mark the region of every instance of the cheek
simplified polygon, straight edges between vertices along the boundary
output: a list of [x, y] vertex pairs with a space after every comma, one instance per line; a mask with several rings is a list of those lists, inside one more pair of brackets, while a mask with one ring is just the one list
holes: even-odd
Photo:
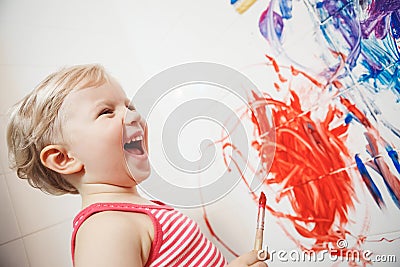
[[73, 150], [77, 152], [77, 156], [83, 160], [94, 159], [100, 160], [106, 158], [110, 159], [110, 158], [115, 157], [120, 153], [122, 156], [123, 150], [122, 137], [123, 133], [121, 127], [116, 123], [112, 124], [111, 123], [104, 125], [100, 125], [97, 127], [88, 127], [84, 130], [77, 132], [71, 137], [72, 141]]
[[94, 136], [99, 137], [99, 138], [100, 139], [95, 142], [94, 146], [97, 146], [106, 153], [111, 150], [114, 151], [122, 151], [123, 149], [123, 142], [122, 144], [123, 136], [123, 132], [122, 128], [118, 125], [114, 124], [115, 125], [107, 125], [107, 127], [102, 127], [98, 129], [99, 133]]

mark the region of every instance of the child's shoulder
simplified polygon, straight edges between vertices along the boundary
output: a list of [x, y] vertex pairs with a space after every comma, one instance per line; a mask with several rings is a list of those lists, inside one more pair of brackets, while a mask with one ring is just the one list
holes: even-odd
[[[118, 211], [103, 211], [94, 214], [86, 219], [80, 227], [76, 235], [75, 250], [75, 257], [79, 262], [79, 258], [88, 259], [95, 257], [100, 261], [109, 260], [114, 257], [117, 258], [122, 256], [126, 258], [125, 253], [129, 252], [132, 255], [141, 255], [141, 260], [146, 262], [149, 254], [154, 234], [151, 220], [146, 214]], [[101, 260], [103, 254], [108, 256]]]
[[132, 230], [128, 232], [136, 233], [141, 231], [138, 230], [146, 230], [142, 228], [152, 229], [152, 227], [148, 227], [150, 221], [150, 226], [152, 225], [151, 220], [146, 214], [135, 212], [128, 212], [116, 210], [107, 210], [95, 213], [86, 219], [84, 223], [80, 226], [80, 231], [87, 228], [91, 228], [99, 230], [102, 229], [106, 231], [108, 230], [112, 231], [114, 229], [118, 226], [121, 229]]

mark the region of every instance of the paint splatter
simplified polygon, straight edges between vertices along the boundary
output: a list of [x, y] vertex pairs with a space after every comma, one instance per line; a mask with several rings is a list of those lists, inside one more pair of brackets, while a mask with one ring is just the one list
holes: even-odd
[[[355, 1], [345, 0], [331, 0], [315, 1], [311, 0], [309, 12], [311, 17], [319, 18], [319, 28], [325, 40], [324, 47], [325, 53], [320, 56], [327, 58], [332, 50], [342, 54], [346, 59], [346, 67], [340, 78], [350, 77], [354, 80], [354, 74], [351, 70], [357, 70], [357, 82], [363, 82], [371, 86], [377, 93], [381, 90], [391, 90], [400, 102], [400, 54], [398, 44], [400, 40], [400, 2], [395, 0], [382, 0], [372, 1], [369, 5], [364, 7], [365, 15], [359, 14], [360, 7]], [[274, 52], [276, 56], [283, 55], [289, 59], [294, 66], [305, 66], [304, 62], [298, 62], [285, 53], [284, 36], [286, 26], [295, 15], [295, 11], [292, 4], [292, 0], [270, 0], [259, 20], [259, 29], [262, 35], [268, 42], [269, 46]], [[329, 70], [335, 70], [340, 66], [331, 66], [325, 70], [321, 70], [321, 74], [325, 72], [329, 76]], [[335, 79], [335, 84], [340, 86], [339, 81]], [[374, 36], [370, 35], [374, 31]]]
[[[263, 170], [253, 170], [255, 174], [266, 177], [265, 184], [275, 195], [267, 196], [279, 205], [267, 205], [267, 210], [278, 219], [278, 223], [290, 239], [300, 248], [318, 251], [335, 246], [337, 240], [351, 236], [356, 239], [356, 246], [347, 249], [358, 250], [367, 239], [368, 220], [366, 216], [359, 234], [349, 231], [350, 215], [358, 197], [355, 192], [356, 183], [367, 189], [365, 198], [370, 198], [381, 210], [388, 205], [382, 194], [386, 191], [400, 209], [400, 167], [398, 153], [400, 130], [392, 120], [382, 115], [381, 109], [373, 100], [383, 91], [390, 91], [393, 96], [393, 104], [400, 102], [400, 1], [394, 0], [353, 1], [347, 0], [305, 0], [310, 15], [324, 38], [324, 51], [321, 57], [332, 57], [338, 60], [313, 75], [302, 64], [289, 57], [285, 50], [285, 33], [291, 20], [297, 15], [292, 0], [269, 0], [259, 19], [259, 30], [268, 43], [273, 55], [267, 55], [268, 63], [277, 75], [277, 80], [273, 82], [271, 88], [261, 95], [253, 92], [249, 101], [248, 119], [254, 124], [254, 138], [250, 145], [257, 151]], [[357, 143], [365, 142], [365, 147], [348, 148], [348, 133], [360, 126], [363, 133]], [[316, 92], [327, 101], [310, 106], [308, 99]], [[289, 92], [287, 98], [271, 98], [267, 91]], [[243, 172], [239, 169], [243, 182], [249, 189], [256, 204], [257, 196], [252, 192]], [[358, 98], [351, 92], [364, 89], [371, 95]], [[229, 147], [240, 156], [241, 152], [223, 138], [224, 150]], [[280, 66], [276, 60], [277, 55], [289, 61], [289, 66]], [[385, 189], [378, 186], [374, 172], [381, 176]], [[293, 78], [305, 78], [305, 85], [293, 84]], [[281, 202], [290, 203], [291, 210], [278, 209]], [[392, 241], [400, 238], [388, 239], [384, 237], [370, 242]], [[275, 152], [274, 162], [268, 162], [271, 152]], [[270, 131], [275, 131], [274, 140], [269, 138]], [[311, 246], [304, 244], [304, 238], [311, 241]], [[211, 224], [207, 219], [207, 225], [214, 236]], [[290, 70], [286, 76], [282, 70]], [[224, 158], [228, 155], [223, 150]], [[269, 115], [267, 109], [273, 111]]]
[[[346, 163], [350, 156], [344, 144], [347, 126], [343, 125], [331, 127], [335, 117], [342, 113], [331, 105], [324, 120], [316, 121], [312, 119], [312, 112], [306, 112], [302, 109], [299, 97], [295, 92], [291, 90], [291, 100], [287, 103], [269, 98], [263, 98], [272, 110], [276, 134], [276, 146], [275, 157], [270, 170], [273, 177], [266, 180], [267, 185], [279, 185], [280, 189], [275, 197], [278, 204], [285, 197], [290, 203], [294, 214], [284, 214], [270, 210], [276, 216], [290, 219], [297, 232], [304, 237], [314, 239], [313, 249], [323, 249], [329, 243], [335, 242], [339, 239], [344, 238], [345, 232], [345, 226], [348, 222], [348, 214], [353, 205], [355, 195], [352, 181], [346, 169]], [[263, 158], [264, 148], [272, 144], [260, 141], [257, 145], [261, 158]], [[261, 114], [264, 107], [255, 107], [257, 120], [264, 120]], [[259, 133], [261, 137], [264, 133], [260, 128]]]
[[368, 18], [361, 22], [361, 27], [363, 35], [366, 39], [374, 30], [375, 36], [379, 39], [385, 38], [388, 33], [390, 24], [393, 28], [393, 31], [399, 31], [398, 19], [400, 10], [400, 2], [395, 0], [373, 0], [368, 8]]
[[[265, 181], [265, 185], [274, 189], [275, 203], [290, 202], [291, 211], [284, 211], [267, 204], [267, 210], [274, 216], [283, 220], [288, 220], [298, 235], [312, 241], [311, 246], [306, 246], [288, 229], [286, 224], [279, 223], [285, 232], [300, 248], [321, 251], [335, 245], [337, 240], [344, 239], [348, 236], [364, 237], [366, 233], [351, 233], [349, 229], [350, 217], [356, 201], [360, 196], [355, 196], [355, 183], [358, 179], [350, 174], [352, 170], [358, 169], [364, 184], [379, 207], [385, 207], [381, 191], [371, 177], [367, 167], [379, 172], [383, 178], [392, 197], [397, 201], [398, 180], [390, 171], [386, 162], [382, 159], [376, 142], [385, 142], [369, 118], [348, 99], [340, 95], [340, 87], [335, 94], [326, 90], [330, 82], [323, 84], [310, 75], [291, 66], [285, 67], [280, 66], [275, 59], [267, 55], [266, 58], [271, 61], [271, 66], [277, 75], [276, 83], [280, 90], [287, 88], [290, 96], [287, 100], [279, 100], [266, 95], [258, 95], [253, 92], [249, 104], [248, 114], [255, 128], [255, 136], [251, 143], [265, 168], [264, 172], [254, 171], [259, 175], [269, 177]], [[352, 120], [366, 128], [365, 137], [369, 144], [366, 149], [370, 154], [370, 159], [363, 161], [357, 153], [348, 149], [346, 143]], [[324, 108], [318, 105], [303, 107], [301, 99], [310, 97], [312, 91], [323, 99], [323, 95], [327, 93], [331, 103]], [[291, 87], [294, 79], [301, 76], [308, 81], [309, 90], [303, 90], [304, 95], [300, 95]], [[386, 142], [386, 148], [391, 154], [392, 162], [398, 162], [396, 151]], [[236, 152], [234, 144], [225, 142], [223, 148], [231, 147]], [[273, 162], [268, 162], [273, 148], [275, 153]], [[269, 138], [270, 131], [275, 131], [274, 141]], [[250, 190], [246, 177], [242, 176], [242, 180]], [[356, 242], [358, 247], [364, 241], [360, 239]], [[285, 76], [282, 69], [291, 70]], [[258, 199], [252, 191], [254, 201]], [[320, 117], [324, 110], [326, 116]], [[273, 111], [271, 115], [267, 114], [269, 110]], [[208, 221], [208, 227], [212, 227]]]

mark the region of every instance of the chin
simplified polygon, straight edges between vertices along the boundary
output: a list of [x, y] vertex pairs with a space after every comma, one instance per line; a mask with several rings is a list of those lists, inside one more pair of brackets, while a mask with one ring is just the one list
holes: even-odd
[[139, 184], [147, 179], [150, 175], [150, 169], [145, 171], [141, 170], [142, 171], [136, 171], [135, 173], [131, 173], [131, 178], [138, 184]]

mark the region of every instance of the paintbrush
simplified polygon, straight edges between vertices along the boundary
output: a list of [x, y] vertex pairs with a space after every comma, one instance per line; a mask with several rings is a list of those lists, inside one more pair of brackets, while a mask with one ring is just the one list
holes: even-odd
[[264, 220], [265, 216], [266, 196], [265, 195], [262, 191], [259, 198], [258, 213], [257, 220], [256, 233], [254, 246], [254, 250], [258, 251], [263, 249], [262, 248], [263, 242]]

